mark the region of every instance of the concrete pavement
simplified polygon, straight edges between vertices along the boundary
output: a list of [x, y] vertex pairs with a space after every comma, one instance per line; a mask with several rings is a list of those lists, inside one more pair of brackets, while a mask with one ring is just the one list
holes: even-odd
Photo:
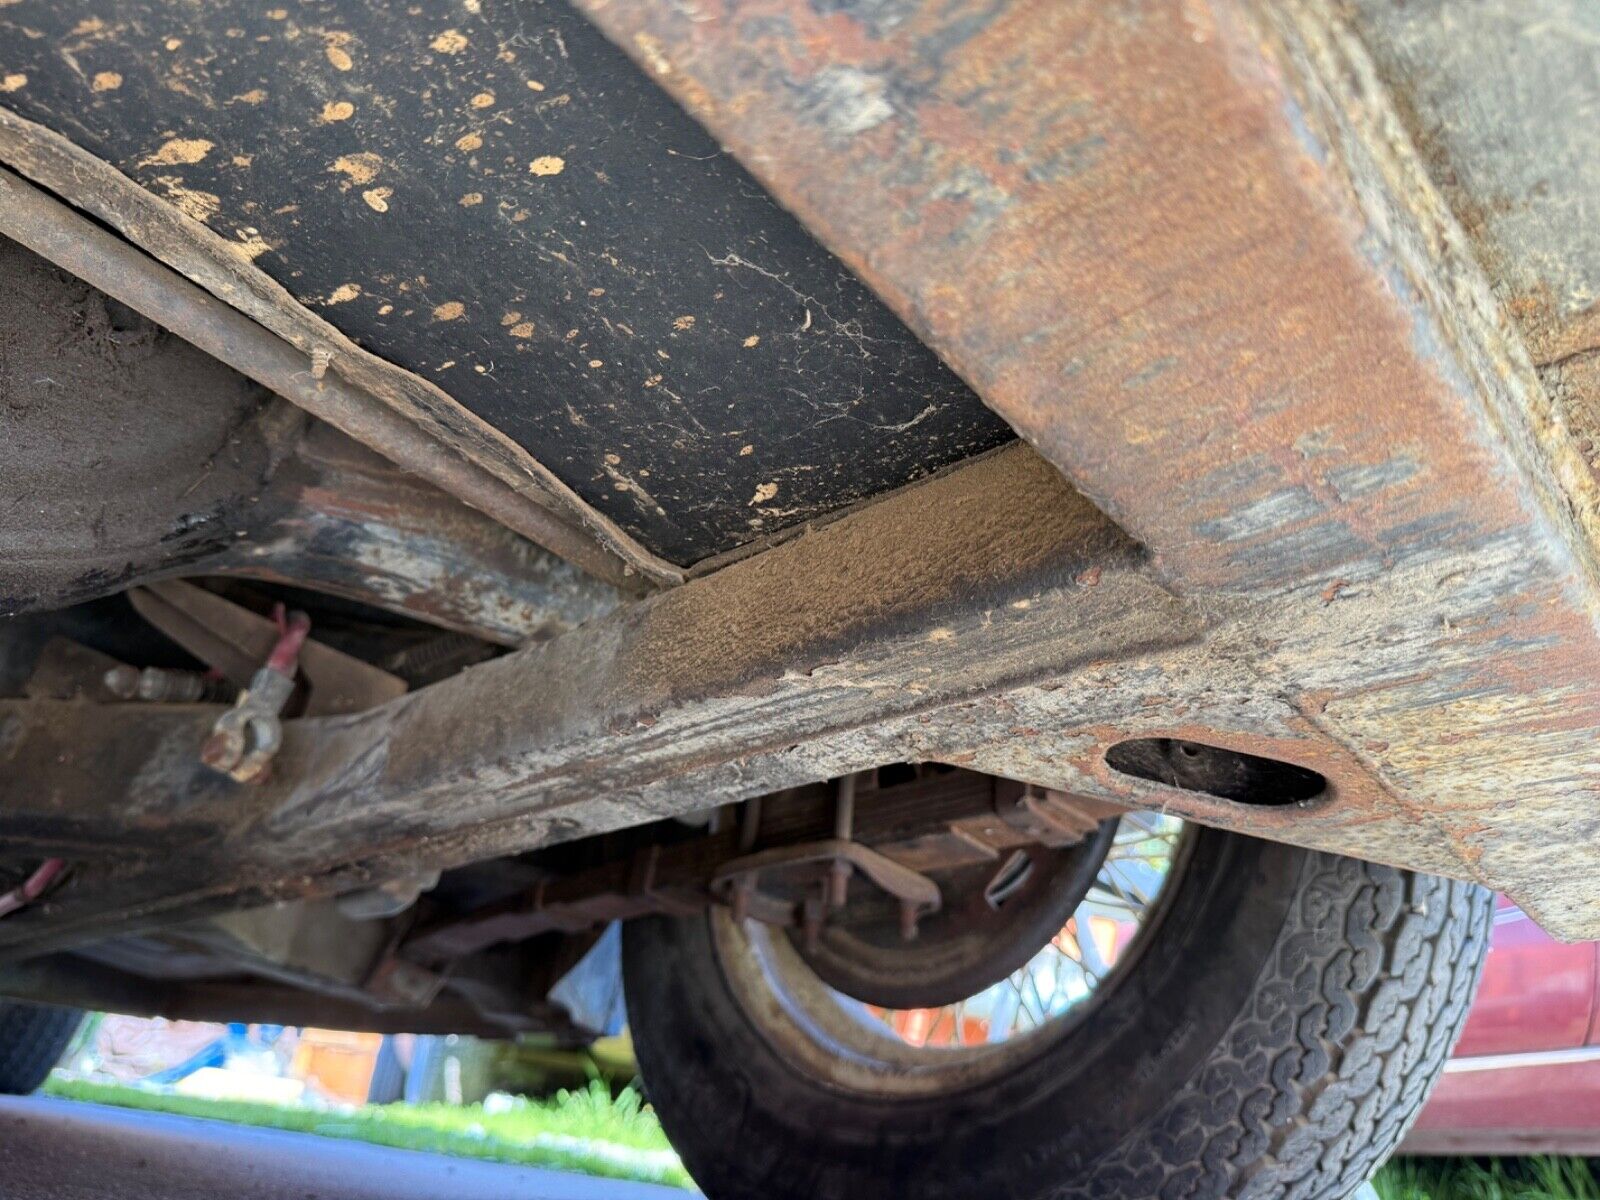
[[619, 1182], [380, 1147], [356, 1142], [41, 1098], [0, 1097], [0, 1188], [6, 1200], [683, 1200], [688, 1193], [670, 1188]]
[[[671, 1188], [593, 1179], [587, 1177], [386, 1148], [351, 1141], [42, 1098], [0, 1097], [0, 1195], [6, 1200], [682, 1200], [695, 1194]], [[1369, 1184], [1350, 1200], [1378, 1200]]]

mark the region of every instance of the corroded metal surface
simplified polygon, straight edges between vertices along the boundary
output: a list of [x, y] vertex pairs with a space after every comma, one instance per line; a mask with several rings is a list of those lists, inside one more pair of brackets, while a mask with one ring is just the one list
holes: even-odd
[[1571, 428], [1585, 476], [1600, 476], [1600, 228], [1589, 213], [1600, 179], [1600, 124], [1592, 118], [1600, 104], [1600, 9], [1581, 0], [1494, 0], [1462, 6], [1436, 2], [1402, 4], [1357, 0], [1342, 7], [1349, 17], [1346, 37], [1371, 57], [1372, 75], [1394, 97], [1393, 123], [1415, 144], [1440, 206], [1460, 230], [1454, 239], [1480, 261], [1499, 312], [1514, 326], [1554, 408], [1554, 419]]
[[[1258, 623], [1240, 629], [1239, 662], [1340, 752], [1354, 755], [1463, 863], [1523, 897], [1546, 922], [1569, 929], [1593, 910], [1593, 893], [1562, 881], [1583, 873], [1600, 831], [1592, 812], [1593, 737], [1600, 728], [1600, 669], [1588, 524], [1595, 493], [1517, 340], [1495, 320], [1487, 287], [1418, 186], [1427, 174], [1325, 5], [1012, 3], [893, 6], [758, 0], [665, 7], [583, 0], [582, 6], [937, 347], [983, 396], [1151, 553], [1159, 576], [1197, 602], [1261, 604]], [[1016, 761], [1016, 748], [996, 738], [978, 761]], [[1382, 855], [1379, 842], [1353, 836], [1350, 851]]]
[[[49, 908], [0, 927], [9, 954], [202, 908], [350, 887], [405, 866], [446, 865], [582, 836], [898, 760], [943, 760], [1112, 801], [1156, 805], [1205, 823], [1495, 884], [1565, 937], [1600, 934], [1594, 748], [1600, 724], [1600, 657], [1588, 530], [1594, 508], [1569, 432], [1440, 207], [1360, 54], [1311, 2], [1256, 11], [1236, 3], [805, 4], [797, 0], [646, 6], [588, 2], [586, 8], [923, 333], [1045, 456], [1006, 450], [663, 595], [360, 716], [291, 728], [278, 781], [244, 798], [184, 773], [205, 714], [122, 712], [123, 736], [81, 737], [82, 708], [0, 708], [0, 835], [87, 864]], [[1301, 765], [1328, 778], [1328, 792], [1303, 804], [1260, 808], [1120, 774], [1105, 764], [1109, 746], [1139, 737], [1186, 739]], [[111, 803], [149, 837], [182, 822], [207, 846], [181, 877], [146, 870], [98, 817]], [[85, 781], [128, 779], [118, 797]]]
[[[289, 723], [276, 779], [248, 794], [200, 774], [192, 759], [210, 712], [0, 704], [0, 838], [79, 862], [73, 882], [42, 911], [0, 928], [9, 955], [201, 912], [352, 888], [401, 871], [457, 864], [647, 821], [894, 761], [939, 759], [1051, 784], [1080, 795], [1163, 808], [1211, 824], [1458, 875], [1478, 872], [1435, 809], [1389, 786], [1371, 767], [1369, 746], [1353, 751], [1328, 736], [1319, 711], [1299, 704], [1251, 661], [1259, 646], [1288, 641], [1303, 612], [1265, 609], [1225, 623], [1178, 599], [1151, 573], [1146, 557], [1032, 452], [1017, 448], [906, 492], [769, 552], [357, 717]], [[1300, 764], [1327, 777], [1329, 792], [1305, 804], [1263, 809], [1114, 773], [1103, 762], [1109, 745], [1138, 735], [1189, 738]], [[1433, 615], [1368, 630], [1351, 607], [1347, 654], [1432, 636]], [[145, 848], [177, 835], [198, 849], [179, 866], [148, 867]], [[1473, 589], [1443, 583], [1448, 602], [1470, 612]], [[1564, 911], [1566, 932], [1587, 930], [1589, 910]]]
[[205, 572], [293, 584], [373, 604], [424, 621], [508, 646], [550, 636], [607, 613], [623, 599], [617, 590], [331, 429], [311, 427], [271, 482], [259, 519], [250, 522], [249, 534], [203, 565]]
[[[247, 792], [205, 775], [193, 755], [214, 714], [207, 710], [110, 709], [32, 702], [5, 705], [0, 721], [0, 837], [19, 849], [61, 845], [79, 866], [70, 891], [53, 896], [50, 911], [0, 926], [0, 942], [101, 934], [117, 924], [366, 883], [420, 862], [462, 863], [905, 758], [923, 757], [921, 716], [1018, 678], [1055, 678], [1074, 665], [1195, 636], [1194, 620], [1143, 575], [1138, 551], [1035, 456], [1020, 449], [985, 460], [720, 572], [356, 717], [290, 722], [272, 782]], [[147, 865], [148, 849], [176, 836], [196, 849], [179, 864]]]
[[1535, 361], [1544, 364], [1600, 348], [1600, 229], [1588, 210], [1600, 180], [1600, 125], [1593, 117], [1600, 103], [1600, 10], [1586, 0], [1484, 0], [1463, 6], [1439, 0], [1399, 4], [1388, 0], [1352, 0], [1343, 7], [1394, 97], [1398, 114], [1484, 266], [1497, 283], [1501, 302], [1524, 335]]

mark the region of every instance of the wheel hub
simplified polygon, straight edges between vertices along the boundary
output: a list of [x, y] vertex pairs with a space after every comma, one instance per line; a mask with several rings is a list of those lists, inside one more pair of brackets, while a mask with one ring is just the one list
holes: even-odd
[[1115, 836], [1118, 821], [1109, 820], [1078, 844], [1062, 848], [1028, 846], [996, 861], [967, 867], [936, 877], [945, 901], [940, 909], [921, 918], [915, 939], [906, 941], [899, 907], [882, 894], [853, 887], [848, 903], [813, 937], [789, 930], [790, 939], [807, 965], [830, 987], [862, 1003], [896, 1009], [941, 1007], [975, 994], [1009, 976], [1060, 933], [1093, 884]]

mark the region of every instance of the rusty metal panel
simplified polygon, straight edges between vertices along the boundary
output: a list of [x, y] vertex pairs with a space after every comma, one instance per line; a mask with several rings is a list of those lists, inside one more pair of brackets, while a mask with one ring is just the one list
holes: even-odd
[[550, 636], [611, 611], [622, 599], [617, 590], [325, 426], [312, 426], [276, 473], [247, 535], [194, 569], [207, 573], [288, 583], [375, 604], [423, 621], [508, 646]]
[[[197, 752], [214, 712], [0, 701], [0, 836], [19, 854], [57, 847], [81, 866], [65, 890], [0, 928], [0, 945], [102, 935], [117, 925], [359, 884], [409, 862], [460, 863], [614, 828], [890, 761], [937, 756], [931, 715], [955, 697], [978, 697], [1022, 678], [1060, 679], [1076, 666], [1198, 636], [1199, 623], [1145, 574], [1139, 551], [1036, 456], [1020, 448], [991, 457], [712, 575], [359, 716], [289, 722], [271, 782], [243, 789], [198, 766]], [[176, 838], [192, 850], [180, 861], [150, 862], [151, 850]]]
[[1592, 209], [1600, 178], [1600, 9], [1585, 0], [1483, 0], [1465, 5], [1436, 0], [1400, 4], [1389, 0], [1356, 0], [1345, 7], [1394, 98], [1397, 113], [1497, 288], [1500, 302], [1516, 322], [1536, 363], [1544, 364], [1600, 347], [1600, 226]]
[[[192, 765], [205, 715], [136, 713], [137, 740], [81, 708], [0, 706], [0, 834], [52, 854], [74, 848], [88, 865], [49, 906], [0, 925], [7, 955], [211, 906], [354, 886], [399, 864], [446, 864], [558, 841], [896, 760], [946, 760], [1095, 797], [1157, 806], [1209, 824], [1495, 884], [1565, 937], [1600, 934], [1595, 873], [1600, 679], [1588, 475], [1567, 428], [1430, 182], [1360, 47], [1323, 4], [1226, 2], [865, 4], [700, 0], [670, 7], [586, 2], [586, 10], [684, 102], [1040, 449], [1003, 451], [704, 578], [359, 717], [293, 726], [274, 782], [244, 796]], [[1105, 751], [1128, 737], [1178, 737], [1294, 763], [1327, 777], [1325, 795], [1266, 809], [1115, 773]], [[183, 820], [207, 849], [180, 873], [151, 871], [97, 819], [112, 804], [149, 834]]]
[[[1363, 759], [1386, 789], [1488, 880], [1519, 893], [1547, 924], [1588, 927], [1594, 896], [1567, 881], [1585, 872], [1595, 844], [1593, 737], [1600, 729], [1591, 528], [1595, 491], [1570, 435], [1441, 206], [1371, 66], [1328, 4], [979, 2], [913, 6], [710, 0], [673, 7], [579, 2], [965, 375], [981, 395], [1151, 552], [1156, 572], [1182, 594], [1236, 612], [1236, 658], [1332, 743]], [[1352, 852], [1382, 852], [1353, 837]]]
[[[9, 956], [209, 911], [355, 887], [400, 871], [451, 865], [612, 829], [894, 761], [942, 760], [1055, 783], [1081, 795], [1165, 808], [1210, 824], [1460, 875], [1475, 870], [1426, 806], [1390, 791], [1362, 755], [1341, 745], [1248, 662], [1253, 646], [1240, 629], [1220, 630], [1152, 577], [1146, 556], [1032, 452], [1020, 448], [993, 456], [718, 573], [354, 718], [290, 722], [271, 782], [241, 789], [197, 765], [211, 712], [0, 702], [0, 837], [17, 850], [62, 855], [81, 865], [67, 887], [38, 908], [0, 924], [0, 952]], [[1305, 803], [1265, 809], [1116, 773], [1104, 764], [1108, 746], [1134, 736], [1192, 737], [1313, 768], [1329, 780], [1328, 792]], [[177, 838], [194, 849], [179, 861], [149, 862], [151, 848]], [[1263, 618], [1259, 632], [1270, 641], [1283, 631]]]

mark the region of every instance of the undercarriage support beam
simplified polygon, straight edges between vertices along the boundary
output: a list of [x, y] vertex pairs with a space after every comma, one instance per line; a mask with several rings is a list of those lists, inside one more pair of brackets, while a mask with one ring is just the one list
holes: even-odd
[[[65, 891], [0, 923], [0, 948], [14, 956], [212, 907], [354, 888], [387, 875], [546, 845], [901, 760], [940, 761], [1328, 850], [1479, 880], [1508, 892], [1558, 936], [1600, 936], [1595, 746], [1600, 735], [1600, 606], [1594, 566], [1595, 486], [1529, 360], [1351, 40], [1325, 3], [1154, 3], [1113, 21], [1101, 4], [1039, 0], [918, 6], [889, 21], [795, 0], [650, 6], [579, 1], [1038, 448], [1001, 451], [662, 595], [358, 716], [290, 723], [275, 782], [247, 793], [201, 772], [193, 757], [213, 713], [0, 704], [0, 838], [81, 864]], [[1326, 779], [1324, 791], [1268, 807], [1113, 769], [1106, 751], [1127, 739], [1173, 739], [1294, 764]], [[177, 865], [162, 853], [177, 830], [192, 848]]]

